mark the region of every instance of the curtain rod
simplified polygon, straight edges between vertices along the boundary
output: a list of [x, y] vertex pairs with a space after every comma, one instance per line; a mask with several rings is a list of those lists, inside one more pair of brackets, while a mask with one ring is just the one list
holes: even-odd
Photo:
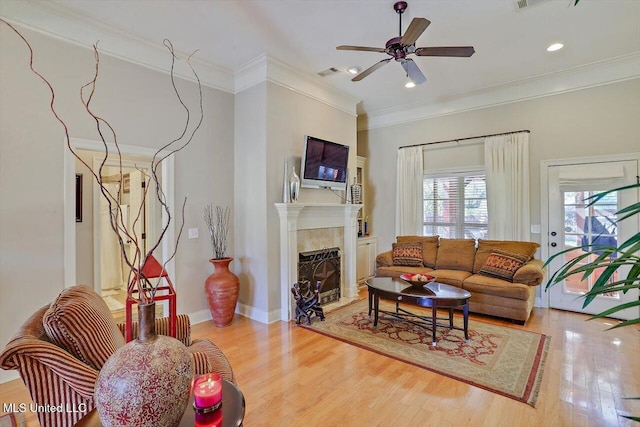
[[502, 133], [490, 134], [471, 137], [460, 138], [448, 140], [438, 141], [418, 144], [402, 146], [398, 149], [404, 148], [424, 146], [439, 144], [453, 142], [458, 142], [466, 140], [476, 139], [497, 136], [506, 135], [510, 134], [523, 132], [530, 133], [530, 130], [521, 130], [517, 131], [507, 132]]

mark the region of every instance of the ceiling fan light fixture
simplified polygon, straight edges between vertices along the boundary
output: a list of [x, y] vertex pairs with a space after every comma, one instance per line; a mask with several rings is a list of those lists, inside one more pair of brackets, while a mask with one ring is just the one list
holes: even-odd
[[410, 80], [406, 82], [404, 86], [406, 87], [404, 88], [413, 88], [417, 85], [412, 81]]
[[553, 43], [547, 47], [547, 51], [550, 52], [558, 51], [559, 50], [563, 48], [565, 46], [561, 43]]
[[356, 66], [348, 67], [346, 71], [351, 74], [354, 75], [358, 74], [360, 72], [360, 68]]

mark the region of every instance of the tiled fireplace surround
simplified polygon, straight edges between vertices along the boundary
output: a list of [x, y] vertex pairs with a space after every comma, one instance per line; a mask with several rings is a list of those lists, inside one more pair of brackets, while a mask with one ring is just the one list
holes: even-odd
[[290, 289], [297, 280], [298, 269], [297, 265], [299, 252], [322, 249], [329, 247], [339, 247], [341, 252], [341, 294], [343, 298], [352, 298], [357, 296], [356, 261], [357, 213], [362, 205], [350, 204], [276, 203], [280, 219], [280, 265], [281, 287], [281, 320], [288, 321], [294, 318], [295, 309], [294, 302]]

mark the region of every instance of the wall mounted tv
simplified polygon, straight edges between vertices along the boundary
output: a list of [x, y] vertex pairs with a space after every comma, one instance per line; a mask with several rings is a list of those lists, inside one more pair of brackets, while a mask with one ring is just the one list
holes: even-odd
[[305, 136], [305, 141], [301, 164], [301, 187], [310, 188], [327, 188], [335, 190], [346, 190], [347, 172], [349, 146], [344, 145], [310, 136]]

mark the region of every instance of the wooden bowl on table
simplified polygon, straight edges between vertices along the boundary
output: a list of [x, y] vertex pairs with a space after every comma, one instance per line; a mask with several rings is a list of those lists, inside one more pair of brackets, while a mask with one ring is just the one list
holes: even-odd
[[427, 284], [432, 282], [436, 280], [436, 277], [426, 274], [413, 274], [405, 273], [400, 276], [400, 278], [408, 283], [412, 286], [416, 288], [423, 288]]

